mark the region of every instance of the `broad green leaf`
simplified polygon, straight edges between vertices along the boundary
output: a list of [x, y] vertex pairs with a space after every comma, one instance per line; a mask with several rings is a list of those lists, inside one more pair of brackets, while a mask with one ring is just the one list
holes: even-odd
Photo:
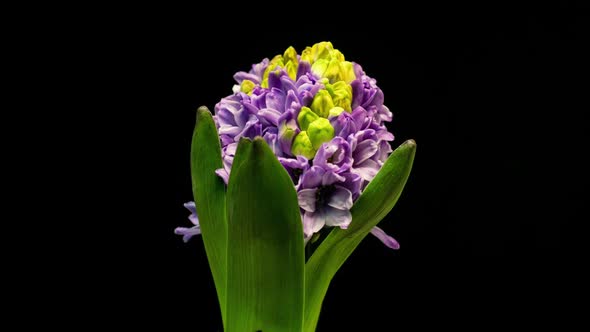
[[191, 150], [191, 162], [192, 188], [206, 252], [216, 287], [223, 319], [225, 320], [226, 276], [227, 227], [226, 212], [226, 197], [225, 186], [222, 180], [215, 174], [215, 170], [223, 167], [221, 155], [221, 146], [215, 125], [211, 114], [206, 107], [200, 107], [197, 111], [197, 115], [195, 129], [193, 134]]
[[226, 327], [226, 332], [260, 331], [269, 332], [295, 331], [301, 332], [303, 324], [304, 278], [304, 246], [301, 220], [296, 193], [291, 179], [263, 139], [258, 137], [252, 142], [244, 138], [240, 141], [236, 154], [236, 161], [233, 165], [230, 177], [227, 196], [228, 232], [228, 265]]
[[390, 156], [376, 176], [367, 187], [351, 209], [352, 221], [348, 229], [334, 228], [313, 254], [306, 264], [305, 320], [304, 331], [313, 332], [317, 324], [323, 299], [327, 291], [330, 282], [337, 271], [371, 229], [388, 214], [398, 200], [411, 171], [416, 148], [416, 143], [412, 140], [408, 140], [396, 149]]

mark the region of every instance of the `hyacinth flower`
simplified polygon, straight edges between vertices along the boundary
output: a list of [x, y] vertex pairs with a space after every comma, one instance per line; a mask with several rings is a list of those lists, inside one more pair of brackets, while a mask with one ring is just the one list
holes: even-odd
[[175, 230], [186, 242], [195, 235], [201, 234], [216, 287], [225, 331], [315, 331], [323, 300], [333, 276], [369, 232], [391, 249], [399, 249], [398, 241], [376, 226], [395, 205], [410, 174], [416, 147], [414, 140], [408, 140], [392, 151], [390, 143], [395, 139], [384, 124], [392, 120], [392, 113], [384, 104], [384, 94], [373, 79], [366, 75], [360, 65], [349, 61], [330, 42], [321, 42], [305, 49], [299, 55], [292, 46], [282, 54], [256, 64], [247, 72], [237, 72], [232, 94], [215, 105], [215, 116], [205, 107], [198, 108], [191, 150], [191, 168], [194, 202], [185, 203], [193, 228], [180, 227]]

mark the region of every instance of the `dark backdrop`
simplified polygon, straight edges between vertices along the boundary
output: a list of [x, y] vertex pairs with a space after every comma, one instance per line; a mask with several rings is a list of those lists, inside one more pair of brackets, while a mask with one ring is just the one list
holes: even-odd
[[104, 321], [113, 316], [132, 327], [166, 324], [165, 330], [219, 331], [220, 325], [219, 309], [202, 242], [198, 237], [185, 244], [172, 232], [175, 227], [189, 225], [182, 203], [191, 200], [189, 150], [196, 108], [202, 104], [212, 108], [219, 99], [231, 93], [233, 73], [293, 46], [299, 51], [315, 42], [329, 40], [350, 60], [360, 63], [369, 76], [376, 78], [395, 117], [388, 127], [396, 136], [393, 147], [412, 137], [419, 144], [412, 174], [397, 205], [380, 225], [401, 243], [400, 251], [389, 250], [372, 237], [366, 238], [334, 278], [325, 300], [318, 331], [352, 330], [387, 331], [409, 323], [414, 329], [433, 323], [442, 328], [466, 327], [475, 330], [491, 325], [564, 322], [578, 315], [567, 298], [577, 294], [577, 254], [582, 244], [571, 228], [580, 220], [585, 182], [575, 174], [583, 170], [581, 141], [587, 137], [586, 111], [575, 102], [587, 89], [579, 81], [587, 66], [585, 20], [582, 13], [488, 15], [484, 9], [467, 14], [458, 9], [449, 14], [396, 11], [377, 19], [359, 19], [345, 25], [309, 18], [309, 22], [236, 20], [217, 13], [211, 17], [229, 30], [225, 32], [197, 19], [152, 18], [149, 25], [133, 27], [117, 40], [112, 56], [120, 69], [114, 93], [129, 97], [129, 105], [114, 108], [109, 128], [100, 132], [105, 142], [113, 143], [109, 161], [102, 161], [117, 177], [110, 197], [105, 199], [115, 207], [104, 214], [110, 229], [122, 235], [107, 272], [102, 272], [97, 295], [109, 295]]

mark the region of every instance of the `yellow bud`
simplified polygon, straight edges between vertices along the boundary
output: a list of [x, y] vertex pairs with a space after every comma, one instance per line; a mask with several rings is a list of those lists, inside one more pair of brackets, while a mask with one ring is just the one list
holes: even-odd
[[345, 110], [341, 107], [335, 107], [331, 109], [329, 113], [329, 117], [334, 117], [340, 115]]
[[297, 63], [292, 61], [288, 61], [285, 66], [285, 69], [291, 79], [294, 80], [296, 79], [297, 71], [297, 67], [298, 67]]
[[320, 42], [312, 46], [312, 51], [314, 58], [315, 62], [316, 61], [320, 59], [330, 59], [330, 53], [334, 50], [333, 45], [329, 42]]
[[330, 52], [331, 59], [335, 59], [341, 62], [345, 61], [344, 55], [338, 50], [334, 50]]
[[302, 53], [300, 59], [301, 61], [305, 61], [311, 64], [315, 63], [314, 62], [314, 59], [312, 53], [312, 48], [310, 47], [306, 47]]
[[297, 57], [297, 53], [295, 49], [291, 46], [284, 52], [283, 56], [283, 60], [286, 64], [287, 63], [290, 61], [291, 61], [296, 64], [298, 62]]
[[[280, 63], [281, 65], [283, 62], [283, 58], [280, 54], [273, 57], [269, 63], [269, 67], [272, 67], [271, 70], [278, 64]], [[271, 66], [274, 64], [275, 66]]]
[[348, 84], [349, 84], [356, 79], [356, 76], [354, 72], [354, 67], [352, 63], [348, 61], [344, 61], [340, 63], [340, 79]]
[[340, 80], [340, 62], [335, 59], [331, 59], [326, 69], [323, 74], [323, 77], [326, 77], [332, 83], [336, 82]]
[[314, 62], [311, 68], [312, 72], [316, 75], [320, 77], [324, 77], [324, 74], [329, 65], [329, 61], [325, 59], [321, 59], [315, 62]]
[[355, 78], [353, 63], [346, 61], [344, 55], [338, 50], [334, 49], [330, 42], [321, 42], [314, 45], [310, 48], [309, 47], [304, 50], [301, 56], [301, 60], [309, 62], [313, 73], [321, 78], [327, 78], [331, 84], [339, 81], [352, 82]]
[[243, 80], [241, 84], [240, 91], [250, 95], [252, 91], [255, 87], [255, 83], [249, 80], [245, 79], [246, 80]]
[[352, 87], [348, 84], [343, 81], [339, 81], [333, 84], [325, 84], [326, 89], [329, 93], [332, 99], [334, 106], [338, 106], [343, 108], [346, 112], [351, 112], [352, 94]]

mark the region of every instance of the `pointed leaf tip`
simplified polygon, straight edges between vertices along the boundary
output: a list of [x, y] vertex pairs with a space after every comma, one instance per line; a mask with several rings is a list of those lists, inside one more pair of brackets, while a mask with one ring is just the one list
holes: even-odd
[[254, 152], [256, 155], [259, 155], [263, 153], [265, 149], [265, 148], [269, 148], [265, 140], [261, 136], [257, 136], [252, 140], [253, 144]]
[[200, 106], [197, 110], [197, 113], [201, 113], [205, 112], [211, 114], [210, 109], [209, 111], [208, 107], [204, 106]]
[[415, 146], [413, 147], [417, 146], [417, 144], [415, 140], [413, 139], [408, 139], [410, 140], [407, 140], [403, 143], [401, 144], [404, 145]]

